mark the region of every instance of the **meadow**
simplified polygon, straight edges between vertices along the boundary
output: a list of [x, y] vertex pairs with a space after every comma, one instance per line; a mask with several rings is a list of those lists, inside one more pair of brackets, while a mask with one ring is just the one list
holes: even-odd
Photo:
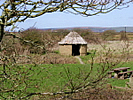
[[[73, 92], [78, 91], [78, 93], [85, 92], [77, 98], [83, 97], [90, 98], [90, 94], [93, 97], [91, 93], [92, 92], [95, 94], [99, 93], [99, 95], [105, 97], [103, 94], [100, 94], [102, 89], [108, 93], [108, 88], [104, 88], [110, 83], [110, 88], [113, 93], [118, 93], [121, 91], [115, 91], [118, 89], [112, 89], [115, 87], [121, 87], [126, 88], [126, 83], [130, 79], [125, 79], [123, 80], [111, 78], [107, 78], [107, 72], [114, 68], [121, 67], [130, 67], [130, 70], [133, 70], [133, 56], [132, 58], [133, 51], [132, 34], [128, 32], [128, 37], [131, 41], [120, 40], [121, 35], [117, 33], [113, 33], [116, 35], [111, 35], [111, 38], [108, 34], [102, 33], [93, 33], [88, 30], [82, 31], [84, 30], [78, 30], [80, 35], [88, 42], [88, 52], [86, 56], [79, 56], [85, 64], [81, 64], [76, 58], [72, 56], [68, 56], [60, 55], [58, 49], [58, 43], [68, 32], [68, 30], [64, 30], [62, 35], [62, 30], [59, 30], [59, 33], [56, 32], [50, 33], [50, 31], [43, 32], [42, 30], [33, 30], [26, 31], [26, 33], [21, 34], [17, 35], [20, 36], [24, 39], [30, 39], [34, 41], [35, 45], [26, 43], [27, 42], [17, 40], [17, 39], [12, 40], [12, 38], [7, 37], [3, 42], [3, 47], [7, 49], [1, 51], [0, 66], [0, 82], [1, 82], [0, 86], [1, 88], [0, 99], [7, 98], [10, 100], [15, 99], [23, 99], [27, 98], [30, 99], [36, 95], [44, 96], [41, 98], [48, 98], [52, 94], [52, 98], [56, 98], [54, 94], [60, 94], [59, 98], [60, 97], [69, 95], [73, 96]], [[39, 45], [44, 46], [43, 50], [37, 47]], [[124, 92], [122, 92], [118, 98], [121, 98]], [[36, 38], [33, 38], [33, 33]], [[48, 96], [43, 95], [48, 93]], [[36, 34], [37, 31], [40, 34]], [[115, 94], [111, 94], [114, 96]]]
[[[78, 64], [45, 64], [35, 65], [31, 65], [27, 64], [29, 65], [24, 65], [14, 66], [16, 67], [10, 66], [13, 68], [8, 67], [6, 71], [8, 72], [6, 73], [11, 75], [12, 76], [5, 80], [3, 84], [1, 84], [1, 89], [5, 88], [10, 92], [0, 94], [4, 97], [6, 97], [7, 94], [14, 95], [16, 99], [17, 98], [26, 96], [27, 94], [36, 93], [45, 93], [45, 94], [62, 92], [67, 93], [67, 92], [74, 91], [79, 88], [86, 85], [89, 81], [89, 87], [87, 90], [95, 89], [97, 86], [97, 85], [101, 87], [105, 87], [109, 84], [110, 84], [112, 89], [113, 87], [115, 91], [116, 90], [115, 87], [121, 87], [125, 88], [126, 86], [126, 82], [129, 82], [129, 79], [123, 79], [125, 80], [111, 78], [103, 77], [106, 79], [101, 81], [96, 83], [97, 84], [91, 84], [98, 79], [101, 73], [106, 74], [104, 73], [103, 73], [101, 69], [98, 68], [101, 67], [96, 65], [98, 64], [94, 64], [93, 69], [90, 73], [90, 64], [84, 64], [86, 65]], [[128, 67], [132, 68], [129, 70], [133, 70], [133, 62], [128, 62], [121, 66], [122, 67]], [[43, 96], [43, 98], [51, 98], [51, 96], [45, 95], [47, 96]], [[60, 97], [61, 97], [68, 94], [60, 94], [62, 95], [57, 95]], [[12, 92], [9, 90], [13, 90], [11, 89], [15, 90]], [[88, 77], [88, 73], [89, 73], [91, 74]], [[3, 81], [2, 77], [0, 81]], [[88, 78], [85, 80], [86, 76]], [[33, 97], [35, 96], [30, 96]]]
[[[81, 82], [84, 78], [90, 71], [91, 70], [90, 66], [92, 65], [88, 64], [83, 65], [81, 64], [42, 64], [40, 65], [35, 65], [37, 66], [31, 65], [23, 65], [19, 68], [22, 68], [22, 70], [26, 70], [30, 68], [31, 68], [31, 71], [29, 70], [32, 76], [31, 78], [39, 80], [43, 79], [41, 80], [44, 82], [39, 82], [44, 85], [44, 83], [46, 87], [47, 86], [45, 90], [49, 90], [56, 89], [57, 87], [57, 91], [60, 86], [60, 88], [65, 85], [69, 82], [69, 80], [67, 74], [70, 74], [71, 79], [73, 80], [74, 84], [77, 84]], [[119, 79], [109, 78], [107, 83], [109, 83], [113, 85], [111, 86], [125, 87], [126, 84], [124, 83], [128, 81], [128, 79], [123, 80]], [[99, 66], [96, 64], [94, 64], [93, 68], [93, 72], [92, 70], [90, 78], [93, 78], [97, 76], [100, 72]], [[128, 67], [132, 68], [128, 70], [133, 70], [133, 62], [128, 62], [120, 66], [118, 65], [114, 68], [117, 68], [117, 66], [122, 67]]]

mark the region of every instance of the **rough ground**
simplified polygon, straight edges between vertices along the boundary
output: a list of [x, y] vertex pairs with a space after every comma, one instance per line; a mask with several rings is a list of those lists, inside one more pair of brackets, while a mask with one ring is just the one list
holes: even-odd
[[75, 58], [77, 58], [79, 60], [80, 64], [84, 64], [84, 63], [80, 57], [79, 56], [75, 56]]

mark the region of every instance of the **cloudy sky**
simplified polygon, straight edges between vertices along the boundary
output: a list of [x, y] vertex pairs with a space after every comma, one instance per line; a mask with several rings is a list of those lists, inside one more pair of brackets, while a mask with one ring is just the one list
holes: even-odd
[[114, 27], [129, 26], [133, 26], [133, 4], [131, 4], [130, 7], [119, 10], [120, 9], [113, 10], [112, 12], [105, 14], [101, 14], [89, 17], [84, 17], [80, 15], [74, 15], [74, 14], [58, 12], [46, 14], [37, 18], [31, 19], [26, 20], [26, 21], [19, 24], [17, 25], [21, 28], [25, 29], [29, 28], [33, 26], [37, 28], [59, 28], [76, 27]]

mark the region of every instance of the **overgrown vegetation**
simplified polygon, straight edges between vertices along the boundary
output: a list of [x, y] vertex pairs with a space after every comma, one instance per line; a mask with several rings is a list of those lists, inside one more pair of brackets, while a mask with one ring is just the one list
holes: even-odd
[[[1, 81], [0, 87], [2, 87], [0, 91], [0, 99], [10, 99], [8, 100], [17, 99], [45, 99], [43, 98], [50, 99], [86, 99], [90, 98], [95, 99], [104, 99], [108, 98], [115, 99], [111, 97], [118, 95], [116, 98], [118, 99], [122, 97], [122, 94], [124, 99], [130, 98], [132, 94], [128, 95], [123, 94], [129, 91], [121, 92], [117, 90], [111, 90], [112, 86], [118, 86], [123, 87], [126, 81], [114, 81], [114, 79], [107, 80], [107, 75], [106, 77], [108, 71], [115, 67], [119, 67], [124, 66], [123, 63], [128, 60], [127, 57], [129, 54], [131, 48], [129, 43], [125, 41], [120, 44], [120, 48], [116, 50], [108, 46], [109, 45], [108, 41], [116, 39], [119, 43], [120, 38], [115, 38], [120, 36], [122, 34], [116, 33], [111, 37], [107, 38], [103, 38], [104, 34], [100, 33], [95, 33], [90, 30], [74, 29], [76, 31], [90, 44], [99, 48], [98, 49], [93, 47], [88, 46], [88, 51], [89, 51], [87, 56], [81, 56], [81, 58], [85, 64], [83, 65], [79, 64], [78, 60], [74, 57], [60, 55], [58, 51], [58, 42], [67, 34], [73, 30], [45, 30], [33, 29], [29, 29], [19, 33], [11, 33], [7, 32], [6, 35], [1, 43], [0, 64], [1, 68], [0, 75], [0, 83]], [[102, 94], [105, 91], [110, 91], [111, 94], [106, 96]], [[107, 89], [106, 84], [110, 82], [110, 90]], [[129, 62], [126, 66], [133, 68]], [[101, 49], [99, 47], [100, 45]], [[131, 32], [130, 35], [131, 37]]]
[[[25, 31], [21, 33], [8, 33], [10, 32], [5, 33], [5, 29], [7, 26], [11, 26], [11, 31], [13, 31], [17, 22], [23, 22], [29, 18], [34, 18], [42, 15], [48, 13], [52, 13], [57, 11], [61, 12], [66, 11], [77, 14], [80, 14], [84, 16], [89, 16], [96, 15], [100, 13], [107, 13], [117, 8], [122, 6], [124, 8], [128, 4], [132, 2], [132, 0], [128, 0], [98, 1], [72, 1], [52, 0], [48, 1], [38, 0], [2, 0], [0, 6], [0, 56], [0, 99], [10, 100], [33, 99], [66, 99], [64, 98], [71, 99], [97, 99], [115, 99], [131, 99], [128, 97], [133, 94], [127, 92], [129, 96], [123, 95], [126, 92], [116, 92], [113, 90], [110, 91], [111, 95], [109, 94], [102, 94], [109, 90], [101, 91], [102, 87], [104, 79], [106, 79], [106, 72], [111, 68], [115, 66], [120, 63], [121, 59], [116, 61], [108, 58], [110, 57], [114, 57], [112, 50], [108, 49], [107, 48], [107, 52], [103, 53], [100, 60], [96, 63], [94, 59], [94, 55], [90, 56], [92, 61], [89, 65], [90, 70], [84, 70], [80, 67], [76, 66], [77, 70], [73, 70], [73, 67], [64, 67], [63, 66], [64, 70], [57, 70], [58, 66], [50, 68], [45, 65], [43, 68], [38, 66], [40, 59], [37, 55], [45, 55], [42, 59], [47, 59], [43, 61], [51, 64], [60, 63], [61, 60], [57, 59], [60, 57], [67, 58], [63, 56], [58, 56], [52, 55], [52, 58], [46, 55], [58, 49], [56, 44], [61, 39], [64, 34], [62, 34], [58, 31], [45, 31], [34, 29], [30, 29]], [[93, 43], [94, 40], [97, 44], [102, 41], [101, 34], [95, 34], [90, 31], [86, 30], [81, 34], [89, 43]], [[127, 36], [126, 38], [125, 35], [121, 35], [121, 40], [127, 40]], [[124, 58], [128, 51], [121, 53], [123, 55], [120, 57]], [[96, 73], [94, 70], [96, 65], [98, 67]], [[104, 37], [104, 40], [111, 40], [108, 38]], [[108, 37], [108, 34], [104, 34], [104, 35]], [[52, 89], [49, 85], [53, 85]], [[88, 68], [88, 67], [83, 66], [83, 68]], [[106, 48], [104, 44], [104, 50]], [[121, 50], [125, 51], [125, 48]], [[95, 93], [99, 95], [97, 97]], [[50, 96], [51, 94], [52, 98], [49, 98]], [[63, 61], [65, 63], [69, 63], [67, 62]], [[33, 59], [36, 57], [36, 60]], [[94, 72], [95, 76], [92, 73]], [[24, 62], [20, 62], [24, 60]], [[51, 82], [53, 83], [46, 83]]]
[[[44, 98], [49, 98], [50, 93], [58, 93], [58, 91], [62, 91], [60, 92], [59, 92], [58, 96], [54, 96], [57, 98], [65, 97], [67, 95], [68, 97], [75, 98], [81, 98], [79, 99], [88, 98], [93, 98], [93, 96], [96, 96], [96, 98], [99, 98], [97, 95], [101, 96], [100, 98], [104, 99], [104, 98], [108, 98], [108, 97], [114, 100], [112, 97], [115, 96], [115, 98], [119, 98], [119, 100], [122, 95], [124, 95], [123, 98], [128, 98], [132, 95], [132, 91], [127, 97], [124, 93], [129, 91], [121, 92], [118, 90], [111, 90], [112, 86], [115, 86], [124, 87], [126, 82], [129, 80], [119, 80], [113, 79], [101, 81], [100, 82], [100, 88], [99, 86], [96, 81], [95, 85], [95, 81], [100, 74], [103, 73], [100, 69], [98, 74], [97, 71], [98, 70], [100, 66], [95, 65], [88, 79], [84, 80], [85, 77], [87, 76], [91, 69], [90, 68], [91, 65], [69, 64], [49, 64], [43, 65], [45, 64], [39, 65], [31, 65], [27, 64], [29, 65], [21, 65], [11, 66], [6, 67], [6, 71], [5, 74], [1, 74], [3, 70], [1, 66], [1, 73], [0, 72], [1, 77], [0, 82], [1, 80], [1, 99], [7, 98], [8, 99], [24, 99], [34, 97], [34, 95], [37, 95]], [[79, 92], [73, 91], [77, 88], [78, 88], [83, 85], [85, 86], [87, 80], [88, 84], [89, 81], [89, 88], [87, 88], [81, 92], [82, 88]], [[102, 94], [101, 95], [102, 91], [109, 91], [110, 94], [107, 93], [107, 95]], [[106, 88], [108, 81], [111, 85], [112, 83], [111, 87]], [[76, 94], [71, 95], [70, 96], [71, 92], [76, 92]], [[103, 84], [105, 89], [101, 88], [100, 89]], [[116, 97], [116, 94], [114, 93], [119, 93]], [[77, 94], [83, 94], [78, 96]], [[5, 77], [7, 77], [6, 79], [5, 81]], [[69, 95], [69, 91], [71, 91], [70, 93]], [[68, 91], [68, 94], [64, 94], [67, 93]], [[47, 95], [45, 96], [42, 95]]]
[[[58, 42], [62, 39], [71, 31], [75, 31], [79, 33], [88, 43], [100, 44], [107, 41], [114, 41], [127, 40], [132, 41], [133, 37], [132, 33], [118, 32], [113, 31], [115, 30], [109, 30], [105, 31], [102, 33], [97, 33], [93, 32], [89, 29], [82, 29], [76, 28], [72, 30], [63, 29], [51, 30], [40, 30], [35, 28], [31, 28], [31, 29], [26, 30], [19, 33], [13, 33], [14, 35], [13, 35], [8, 32], [5, 34], [9, 36], [5, 36], [2, 42], [1, 50], [4, 50], [5, 47], [7, 52], [13, 52], [12, 49], [16, 49], [14, 51], [17, 53], [22, 54], [24, 51], [28, 53], [37, 54], [45, 54], [47, 52], [53, 52], [58, 50]], [[15, 39], [14, 34], [15, 35], [16, 35], [22, 39], [23, 40]], [[6, 49], [8, 48], [9, 50]]]

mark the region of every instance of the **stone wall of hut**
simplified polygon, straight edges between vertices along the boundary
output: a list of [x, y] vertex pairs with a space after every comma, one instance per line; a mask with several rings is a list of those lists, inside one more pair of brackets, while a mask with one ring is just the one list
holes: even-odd
[[72, 45], [68, 45], [60, 44], [59, 47], [60, 54], [65, 55], [72, 55]]
[[[60, 44], [59, 47], [59, 51], [61, 55], [66, 55], [71, 56], [72, 54], [72, 45], [71, 44], [67, 45], [69, 44], [65, 45], [67, 44]], [[84, 44], [80, 45], [80, 56], [85, 56], [87, 53], [87, 44]]]
[[87, 53], [87, 44], [84, 44], [80, 45], [80, 56], [85, 56]]

